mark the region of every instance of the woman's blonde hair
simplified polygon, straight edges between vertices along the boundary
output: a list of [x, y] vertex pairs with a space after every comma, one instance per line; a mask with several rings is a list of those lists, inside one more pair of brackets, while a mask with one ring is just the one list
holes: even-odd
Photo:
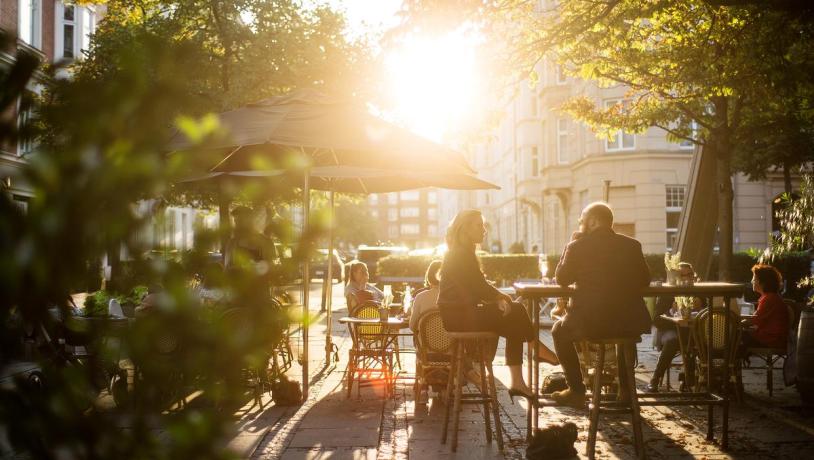
[[353, 273], [362, 268], [363, 267], [367, 268], [367, 266], [364, 262], [357, 260], [352, 260], [346, 264], [345, 278], [345, 285], [349, 285], [353, 278]]
[[436, 286], [440, 283], [439, 272], [442, 265], [442, 260], [433, 260], [429, 265], [426, 272], [424, 285], [427, 287]]
[[462, 245], [460, 234], [462, 229], [469, 225], [476, 219], [482, 219], [482, 214], [479, 210], [471, 209], [467, 209], [459, 212], [452, 220], [447, 228], [445, 239], [448, 247], [450, 248]]

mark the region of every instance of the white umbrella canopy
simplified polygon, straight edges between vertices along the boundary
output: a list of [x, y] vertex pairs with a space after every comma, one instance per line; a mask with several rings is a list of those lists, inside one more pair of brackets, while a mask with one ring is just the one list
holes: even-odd
[[[227, 154], [215, 171], [245, 171], [256, 169], [255, 159], [260, 156], [272, 164], [277, 164], [293, 152], [305, 155], [313, 167], [336, 165], [375, 168], [472, 174], [474, 170], [468, 164], [463, 155], [449, 148], [421, 137], [371, 114], [363, 105], [350, 100], [333, 97], [312, 89], [302, 89], [219, 114], [218, 119], [225, 134], [208, 140], [204, 149], [217, 150]], [[182, 150], [192, 147], [187, 138], [179, 132], [172, 139], [169, 147], [173, 150]]]
[[[336, 166], [324, 166], [309, 168], [310, 189], [353, 194], [387, 193], [429, 187], [457, 190], [499, 189], [498, 185], [479, 179], [473, 175], [467, 174], [397, 171], [368, 168]], [[198, 187], [216, 187], [226, 183], [238, 187], [242, 184], [256, 184], [265, 181], [283, 181], [294, 187], [302, 186], [301, 176], [294, 179], [289, 171], [281, 170], [256, 170], [250, 171], [212, 172], [181, 181], [180, 183]]]

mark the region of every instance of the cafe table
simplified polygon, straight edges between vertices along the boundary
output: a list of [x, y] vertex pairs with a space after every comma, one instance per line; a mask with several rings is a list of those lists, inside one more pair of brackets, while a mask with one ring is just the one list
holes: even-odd
[[[714, 440], [713, 423], [715, 406], [720, 406], [722, 410], [721, 448], [728, 448], [728, 418], [729, 414], [728, 379], [724, 379], [723, 391], [719, 394], [712, 391], [708, 386], [704, 392], [680, 393], [645, 393], [639, 395], [639, 406], [669, 406], [706, 405], [708, 409], [707, 415], [707, 440]], [[745, 289], [745, 284], [718, 282], [700, 282], [692, 285], [680, 286], [666, 284], [644, 287], [641, 291], [642, 297], [679, 296], [690, 296], [708, 299], [708, 305], [712, 305], [715, 297], [724, 298], [724, 305], [729, 305], [731, 299], [741, 297]], [[514, 283], [517, 295], [525, 302], [536, 331], [541, 329], [539, 314], [541, 301], [557, 297], [572, 297], [576, 289], [570, 286], [550, 285], [539, 283]], [[527, 376], [532, 386], [533, 392], [538, 395], [540, 406], [557, 406], [555, 402], [545, 395], [540, 395], [540, 363], [536, 347], [529, 345], [528, 352], [532, 359], [528, 361]], [[539, 408], [529, 404], [527, 411], [527, 438], [530, 438], [535, 429], [539, 426]], [[712, 349], [713, 321], [708, 321], [708, 348]], [[711, 382], [712, 362], [712, 354], [708, 354], [707, 373], [707, 382]], [[729, 342], [729, 315], [725, 315], [725, 340], [727, 347]], [[728, 369], [730, 360], [726, 357], [724, 369]]]

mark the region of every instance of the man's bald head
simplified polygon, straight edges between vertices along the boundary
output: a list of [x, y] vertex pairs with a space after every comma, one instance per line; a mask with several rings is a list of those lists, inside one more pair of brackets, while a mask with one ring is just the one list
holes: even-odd
[[583, 210], [580, 218], [581, 224], [586, 226], [590, 230], [594, 229], [591, 227], [599, 227], [612, 228], [614, 218], [612, 210], [607, 203], [601, 202], [593, 202], [585, 207]]

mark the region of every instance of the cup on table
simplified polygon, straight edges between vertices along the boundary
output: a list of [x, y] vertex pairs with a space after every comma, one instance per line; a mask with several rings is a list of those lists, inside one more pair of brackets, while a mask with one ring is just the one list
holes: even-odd
[[389, 308], [387, 307], [381, 307], [378, 309], [379, 313], [379, 318], [381, 322], [388, 322], [389, 318]]

